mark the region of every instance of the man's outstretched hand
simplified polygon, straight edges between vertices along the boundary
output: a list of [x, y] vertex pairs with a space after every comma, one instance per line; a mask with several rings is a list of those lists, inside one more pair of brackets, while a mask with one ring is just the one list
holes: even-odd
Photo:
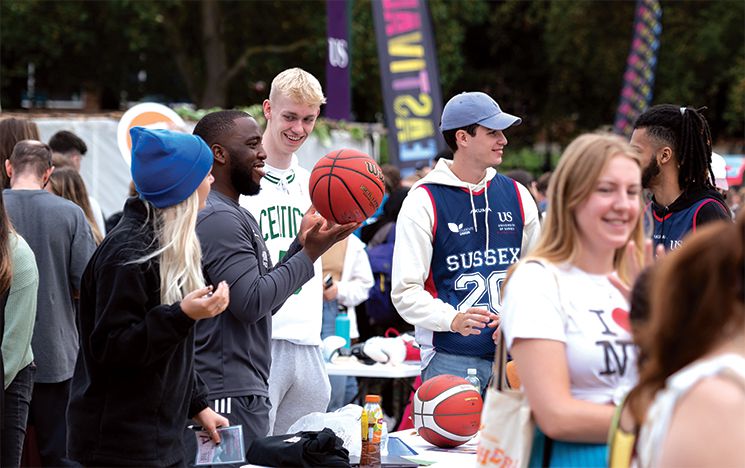
[[337, 242], [345, 238], [360, 227], [361, 223], [349, 223], [341, 225], [333, 223], [327, 220], [322, 216], [311, 206], [301, 221], [299, 239], [306, 254], [314, 262], [333, 245]]

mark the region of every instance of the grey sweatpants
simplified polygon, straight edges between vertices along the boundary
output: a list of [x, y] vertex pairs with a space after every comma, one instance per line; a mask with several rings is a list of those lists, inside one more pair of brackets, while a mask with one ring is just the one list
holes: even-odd
[[277, 435], [286, 434], [290, 426], [303, 416], [313, 412], [325, 412], [330, 398], [330, 385], [321, 351], [318, 346], [298, 345], [285, 340], [272, 340], [272, 362], [268, 381], [269, 389], [269, 398], [272, 406], [269, 415], [269, 435]]

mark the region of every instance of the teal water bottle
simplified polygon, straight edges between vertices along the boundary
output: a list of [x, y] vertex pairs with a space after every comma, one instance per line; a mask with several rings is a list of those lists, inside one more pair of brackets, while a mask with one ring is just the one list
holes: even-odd
[[345, 339], [345, 343], [343, 347], [346, 349], [350, 349], [350, 322], [347, 311], [346, 307], [340, 306], [335, 320], [335, 334]]

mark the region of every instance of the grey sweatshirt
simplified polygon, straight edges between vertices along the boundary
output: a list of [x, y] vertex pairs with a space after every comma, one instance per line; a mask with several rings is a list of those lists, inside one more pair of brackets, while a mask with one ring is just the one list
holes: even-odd
[[199, 213], [197, 231], [202, 248], [206, 283], [215, 285], [224, 280], [230, 286], [230, 304], [227, 310], [215, 318], [198, 321], [196, 329], [196, 369], [209, 387], [209, 398], [255, 395], [268, 396], [267, 383], [271, 361], [271, 344], [272, 316], [292, 293], [314, 275], [313, 264], [296, 240], [279, 264], [273, 267], [258, 224], [251, 214], [231, 199], [216, 191], [211, 191], [204, 210]]
[[70, 379], [73, 374], [79, 343], [73, 294], [80, 289], [81, 278], [88, 261], [96, 248], [89, 226], [81, 209], [72, 202], [42, 190], [16, 190], [6, 189], [3, 193], [6, 210], [15, 230], [23, 237], [34, 252], [39, 273], [39, 280], [36, 322], [32, 339], [33, 354], [37, 366], [35, 383], [56, 383]]

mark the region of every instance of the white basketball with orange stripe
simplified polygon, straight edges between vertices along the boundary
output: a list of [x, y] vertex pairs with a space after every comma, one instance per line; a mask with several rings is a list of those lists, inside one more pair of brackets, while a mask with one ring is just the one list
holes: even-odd
[[436, 446], [445, 448], [458, 446], [470, 440], [480, 428], [480, 419], [483, 403], [482, 398], [478, 391], [463, 378], [452, 375], [440, 375], [423, 383], [415, 394], [413, 403], [414, 425], [422, 438]]

